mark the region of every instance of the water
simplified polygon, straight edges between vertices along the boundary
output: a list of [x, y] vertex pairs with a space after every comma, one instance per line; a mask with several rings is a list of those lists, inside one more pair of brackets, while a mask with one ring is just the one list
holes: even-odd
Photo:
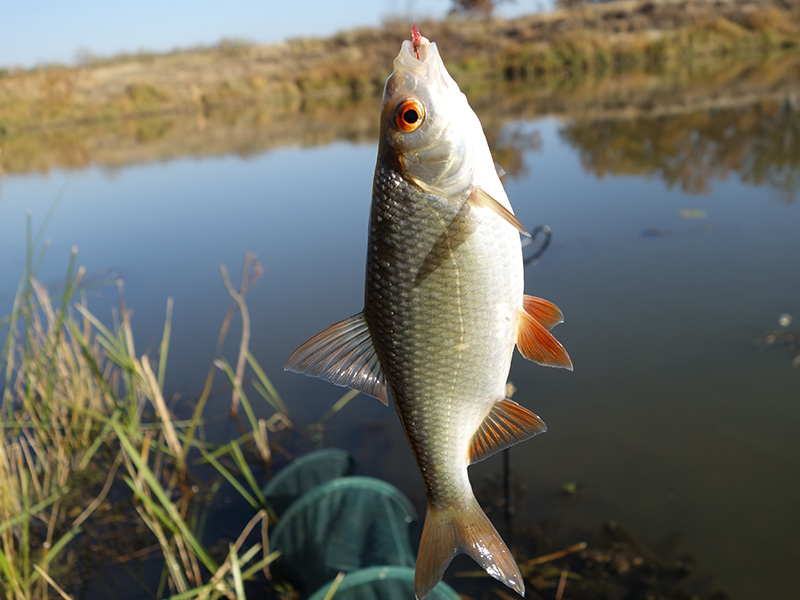
[[[513, 168], [505, 183], [520, 220], [529, 228], [549, 224], [554, 240], [542, 259], [526, 269], [526, 291], [556, 302], [567, 318], [554, 332], [573, 357], [575, 373], [541, 368], [516, 357], [510, 374], [519, 400], [547, 421], [549, 432], [512, 450], [513, 473], [526, 492], [518, 502], [515, 524], [520, 528], [548, 516], [579, 533], [607, 520], [617, 520], [651, 545], [679, 533], [683, 549], [695, 555], [701, 571], [734, 598], [791, 597], [797, 586], [800, 487], [800, 370], [791, 366], [798, 348], [757, 344], [785, 313], [795, 317], [789, 329], [800, 327], [800, 112], [770, 100], [737, 106], [630, 118], [614, 115], [534, 118], [523, 111], [507, 113], [489, 133]], [[35, 228], [53, 211], [44, 233], [52, 241], [40, 278], [54, 290], [65, 273], [70, 248], [77, 245], [79, 262], [97, 282], [122, 278], [140, 353], [159, 344], [168, 296], [176, 300], [166, 388], [190, 400], [198, 395], [213, 355], [218, 329], [231, 303], [218, 276], [223, 262], [236, 280], [246, 251], [255, 251], [266, 272], [248, 298], [253, 330], [251, 349], [301, 424], [315, 421], [344, 392], [341, 388], [281, 371], [288, 353], [313, 333], [361, 309], [368, 212], [376, 146], [371, 128], [319, 145], [258, 147], [236, 154], [165, 158], [126, 165], [94, 161], [80, 169], [51, 168], [46, 174], [9, 174], [0, 180], [0, 301], [7, 314], [25, 259], [25, 212], [31, 210]], [[329, 441], [353, 451], [364, 474], [382, 477], [399, 486], [421, 510], [423, 489], [394, 412], [371, 398], [360, 397], [330, 421]], [[473, 467], [470, 474], [479, 493], [499, 477], [501, 462], [497, 457]], [[89, 308], [108, 321], [117, 299], [116, 289], [93, 290]], [[565, 505], [558, 493], [570, 481], [578, 484], [583, 494]], [[229, 399], [215, 395], [210, 411], [224, 412]], [[492, 120], [492, 99], [479, 104], [483, 120]]]

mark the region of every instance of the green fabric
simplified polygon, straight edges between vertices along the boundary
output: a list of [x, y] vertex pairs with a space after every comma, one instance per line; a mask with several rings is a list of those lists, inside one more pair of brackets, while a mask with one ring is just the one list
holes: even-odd
[[264, 495], [268, 503], [279, 516], [288, 506], [303, 494], [320, 484], [336, 478], [351, 475], [354, 470], [354, 461], [351, 455], [343, 449], [329, 448], [312, 452], [297, 459], [283, 469], [270, 480], [262, 489]]
[[418, 518], [414, 508], [403, 494], [393, 486], [380, 480], [364, 477], [351, 476], [337, 479], [320, 485], [306, 493], [290, 506], [279, 520], [270, 536], [270, 547], [281, 552], [275, 566], [302, 594], [309, 594], [334, 578], [340, 571], [347, 572], [374, 565], [397, 565], [413, 567], [415, 563], [410, 547], [410, 524]]
[[[333, 596], [333, 600], [409, 600], [414, 598], [414, 569], [409, 567], [387, 566], [375, 566], [352, 572], [345, 575]], [[440, 582], [425, 599], [428, 600], [461, 600], [458, 594], [446, 583]], [[331, 581], [313, 594], [309, 600], [323, 600], [334, 582]]]

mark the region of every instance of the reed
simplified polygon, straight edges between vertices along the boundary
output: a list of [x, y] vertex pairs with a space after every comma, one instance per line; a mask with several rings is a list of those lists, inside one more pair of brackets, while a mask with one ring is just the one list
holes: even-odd
[[[10, 600], [70, 598], [79, 583], [76, 566], [82, 563], [79, 540], [91, 539], [96, 546], [111, 535], [108, 523], [134, 530], [147, 541], [147, 557], [163, 560], [163, 573], [153, 595], [160, 598], [245, 598], [245, 581], [269, 576], [269, 565], [277, 555], [269, 552], [267, 529], [271, 515], [250, 462], [269, 462], [268, 430], [278, 431], [292, 425], [285, 404], [244, 343], [235, 374], [222, 356], [216, 362], [229, 376], [246, 419], [240, 437], [216, 448], [200, 439], [205, 399], [198, 403], [190, 419], [178, 421], [164, 397], [163, 387], [171, 326], [172, 302], [168, 302], [163, 336], [155, 357], [137, 353], [130, 317], [120, 286], [120, 306], [111, 328], [89, 311], [82, 283], [84, 269], [76, 267], [77, 249], [73, 249], [61, 294], [51, 295], [35, 278], [47, 247], [33, 232], [29, 216], [27, 263], [10, 316], [0, 321], [0, 332], [4, 330], [0, 449], [0, 592]], [[253, 517], [235, 540], [222, 549], [204, 543], [205, 510], [224, 480], [253, 507]], [[271, 418], [259, 420], [242, 387], [247, 365], [252, 369], [257, 392], [276, 410]], [[198, 487], [194, 470], [201, 462], [215, 467], [219, 479]], [[124, 563], [139, 551], [113, 547], [107, 542], [108, 560]], [[235, 302], [238, 310], [244, 309], [244, 288]]]

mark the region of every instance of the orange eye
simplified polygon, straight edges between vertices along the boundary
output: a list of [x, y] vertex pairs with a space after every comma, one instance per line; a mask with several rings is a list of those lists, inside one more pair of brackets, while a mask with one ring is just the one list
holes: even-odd
[[421, 102], [413, 98], [409, 98], [399, 103], [394, 112], [394, 120], [398, 129], [405, 132], [412, 132], [419, 128], [424, 120], [425, 116], [424, 108]]

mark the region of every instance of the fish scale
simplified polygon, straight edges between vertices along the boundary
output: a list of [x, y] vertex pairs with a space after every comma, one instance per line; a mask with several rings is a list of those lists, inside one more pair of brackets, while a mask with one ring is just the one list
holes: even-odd
[[[511, 359], [516, 322], [509, 319], [522, 295], [522, 268], [519, 235], [494, 213], [466, 206], [468, 217], [455, 233], [447, 229], [462, 214], [467, 198], [453, 199], [433, 195], [406, 181], [399, 173], [378, 165], [374, 184], [367, 269], [364, 314], [386, 374], [397, 409], [432, 501], [438, 505], [459, 504], [465, 495], [468, 440], [495, 402], [505, 397], [505, 379]], [[506, 305], [509, 318], [499, 323], [485, 317]], [[423, 278], [419, 275], [431, 261], [437, 267]], [[491, 365], [498, 375], [487, 377], [486, 365]], [[455, 236], [461, 243], [448, 243]]]

